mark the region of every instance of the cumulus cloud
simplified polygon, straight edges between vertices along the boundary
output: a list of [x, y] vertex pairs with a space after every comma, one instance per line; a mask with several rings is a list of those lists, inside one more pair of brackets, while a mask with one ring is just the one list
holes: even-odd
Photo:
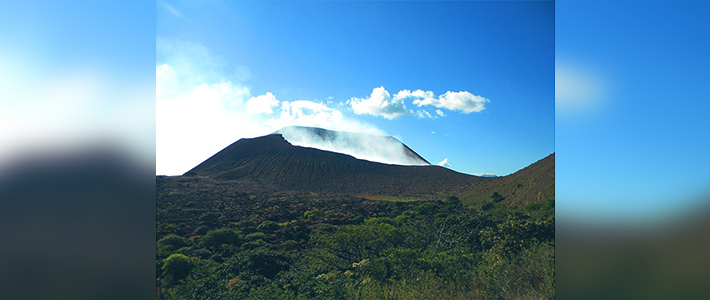
[[447, 167], [451, 167], [450, 162], [449, 164], [449, 160], [450, 159], [446, 158], [444, 160], [436, 164], [439, 166]]
[[415, 90], [401, 90], [393, 96], [382, 86], [375, 88], [369, 98], [352, 98], [349, 103], [356, 114], [367, 114], [384, 117], [388, 119], [394, 119], [403, 115], [413, 115], [419, 118], [435, 118], [447, 116], [441, 109], [437, 109], [434, 115], [425, 110], [413, 110], [405, 108], [405, 100], [411, 100], [413, 104], [420, 107], [425, 106], [432, 106], [465, 113], [479, 112], [485, 109], [485, 104], [491, 100], [480, 96], [474, 95], [466, 91], [455, 92], [449, 91], [437, 97], [433, 91]]
[[406, 108], [402, 98], [392, 98], [389, 92], [382, 86], [380, 87], [374, 88], [369, 98], [350, 98], [349, 103], [356, 114], [368, 114], [377, 116], [381, 116], [388, 119], [393, 119], [410, 113]]
[[269, 114], [273, 113], [272, 107], [277, 106], [279, 102], [272, 93], [268, 92], [264, 95], [262, 95], [255, 97], [253, 97], [248, 100], [246, 104], [246, 108], [247, 112], [252, 113], [258, 113]]
[[413, 92], [409, 90], [402, 90], [396, 94], [394, 98], [397, 99], [405, 99], [410, 98], [425, 99], [434, 98], [434, 93], [431, 91], [424, 91], [420, 89]]
[[440, 108], [445, 108], [451, 110], [456, 110], [461, 111], [467, 114], [473, 112], [479, 112], [485, 109], [485, 103], [490, 102], [490, 100], [486, 98], [472, 94], [466, 91], [454, 92], [449, 91], [436, 98], [431, 97], [413, 100], [413, 104], [420, 106], [431, 105]]

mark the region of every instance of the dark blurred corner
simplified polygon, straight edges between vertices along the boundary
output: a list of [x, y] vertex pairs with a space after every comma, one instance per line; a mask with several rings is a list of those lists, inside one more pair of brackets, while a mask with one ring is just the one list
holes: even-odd
[[113, 148], [98, 146], [94, 148], [82, 149], [67, 153], [55, 153], [17, 158], [16, 162], [0, 171], [0, 262], [0, 289], [3, 299], [143, 299], [151, 295], [154, 278], [155, 195], [154, 169], [137, 163]]
[[600, 222], [582, 224], [574, 221], [558, 220], [556, 227], [556, 277], [557, 295], [562, 299], [710, 299], [710, 227], [710, 205], [705, 205], [672, 220], [640, 225], [604, 224]]
[[62, 1], [5, 1], [0, 9], [0, 145], [0, 299], [149, 299], [155, 296], [155, 4], [149, 1], [100, 1], [78, 0]]

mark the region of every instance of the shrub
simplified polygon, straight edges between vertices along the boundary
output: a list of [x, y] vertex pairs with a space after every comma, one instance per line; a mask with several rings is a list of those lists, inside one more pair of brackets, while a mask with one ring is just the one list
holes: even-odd
[[215, 254], [211, 256], [210, 259], [211, 260], [215, 262], [220, 263], [224, 262], [225, 260], [222, 256], [218, 254]]
[[257, 232], [249, 234], [246, 236], [246, 240], [251, 241], [259, 240], [260, 239], [262, 240], [267, 237], [266, 236], [263, 232]]
[[506, 199], [504, 198], [506, 197], [501, 196], [498, 192], [494, 192], [491, 196], [491, 200], [492, 199], [494, 203], [498, 203]]
[[217, 213], [211, 212], [207, 212], [200, 216], [199, 220], [205, 225], [210, 227], [214, 227], [219, 225], [220, 223], [220, 219], [221, 215]]
[[263, 249], [259, 249], [249, 253], [247, 253], [247, 268], [267, 278], [272, 279], [280, 272], [288, 269], [291, 261], [291, 258], [286, 254]]
[[199, 226], [194, 232], [195, 234], [200, 235], [204, 235], [209, 231], [209, 227], [207, 226]]
[[542, 205], [541, 209], [544, 210], [554, 209], [555, 207], [555, 200], [553, 199], [548, 199], [544, 205]]
[[447, 208], [457, 208], [462, 206], [461, 202], [459, 198], [455, 196], [448, 196], [445, 201]]
[[206, 249], [202, 248], [194, 251], [193, 255], [202, 259], [206, 259], [210, 257], [212, 254], [212, 252]]
[[247, 250], [260, 248], [267, 247], [269, 244], [264, 241], [260, 239], [257, 240], [248, 242], [243, 244], [242, 247]]
[[297, 242], [293, 240], [288, 240], [284, 242], [281, 245], [282, 248], [288, 251], [296, 250], [300, 248], [300, 244]]
[[536, 211], [540, 209], [543, 205], [543, 203], [534, 203], [527, 205], [525, 208], [526, 211]]
[[162, 273], [164, 282], [169, 285], [173, 285], [177, 283], [181, 280], [187, 277], [187, 276], [193, 267], [194, 263], [190, 258], [182, 254], [171, 254], [164, 262], [162, 268], [163, 272]]
[[308, 211], [304, 212], [303, 216], [306, 220], [311, 221], [313, 221], [325, 218], [326, 216], [326, 212], [318, 210], [311, 210], [313, 211]]
[[209, 231], [205, 236], [200, 239], [200, 243], [203, 247], [212, 248], [219, 246], [223, 244], [234, 245], [238, 246], [242, 242], [239, 236], [234, 230], [227, 228], [223, 228], [217, 230]]
[[158, 244], [161, 245], [166, 246], [168, 249], [173, 250], [181, 248], [186, 246], [187, 242], [181, 237], [177, 235], [173, 234], [169, 234], [158, 241]]
[[178, 229], [179, 228], [175, 225], [166, 223], [158, 223], [156, 229], [158, 236], [165, 235], [172, 233], [176, 233]]
[[258, 227], [257, 225], [257, 230], [263, 231], [267, 231], [271, 232], [276, 230], [280, 227], [279, 226], [276, 222], [268, 220], [265, 220], [267, 221], [263, 221]]

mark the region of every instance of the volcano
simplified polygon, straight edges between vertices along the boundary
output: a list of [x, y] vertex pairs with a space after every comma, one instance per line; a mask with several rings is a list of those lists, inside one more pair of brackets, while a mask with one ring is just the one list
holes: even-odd
[[[431, 165], [423, 158], [406, 146], [393, 138], [381, 136], [370, 136], [362, 134], [336, 132], [318, 128], [298, 127], [300, 128], [286, 128], [269, 135], [248, 139], [241, 139], [220, 151], [185, 174], [203, 176], [224, 180], [234, 180], [277, 191], [302, 191], [326, 193], [404, 196], [429, 193], [477, 183], [485, 178], [461, 173], [439, 166]], [[359, 159], [351, 155], [307, 147], [293, 145], [287, 141], [284, 135], [293, 135], [293, 131], [315, 133], [316, 139], [322, 142], [334, 141], [344, 136], [348, 140], [365, 140], [373, 137], [373, 145], [381, 145], [383, 141], [395, 142], [399, 144], [405, 156], [419, 165], [408, 165], [388, 164]]]

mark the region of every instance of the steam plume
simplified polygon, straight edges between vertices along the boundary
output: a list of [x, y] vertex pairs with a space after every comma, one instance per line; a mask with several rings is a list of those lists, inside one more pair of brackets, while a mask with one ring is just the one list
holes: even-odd
[[291, 145], [306, 147], [347, 154], [359, 159], [389, 164], [406, 165], [429, 165], [429, 163], [397, 140], [388, 136], [373, 135], [369, 134], [333, 131], [318, 128], [306, 127], [293, 126], [280, 129], [276, 132], [282, 135]]

